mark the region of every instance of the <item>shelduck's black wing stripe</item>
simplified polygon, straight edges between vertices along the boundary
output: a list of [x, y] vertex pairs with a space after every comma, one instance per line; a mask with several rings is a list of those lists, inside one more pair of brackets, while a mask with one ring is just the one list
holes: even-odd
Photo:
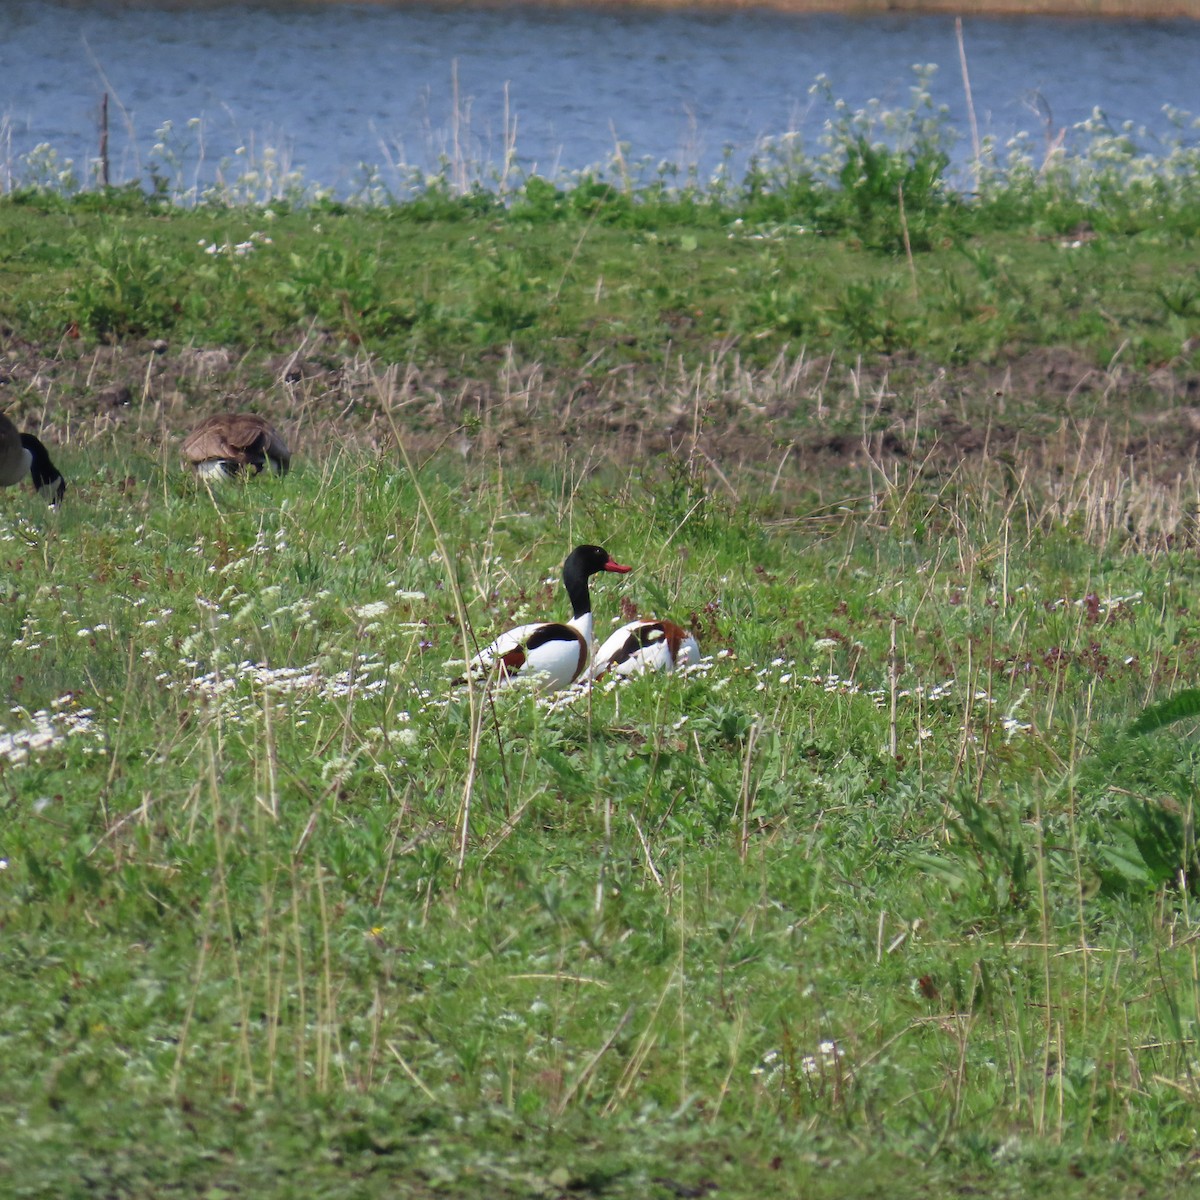
[[579, 656], [577, 665], [571, 677], [571, 682], [577, 679], [587, 665], [588, 649], [586, 641], [580, 633], [570, 626], [562, 623], [545, 623], [526, 639], [525, 646], [527, 653], [535, 650], [539, 647], [555, 643], [574, 643], [578, 645]]
[[630, 632], [623, 644], [612, 654], [608, 661], [608, 666], [616, 666], [626, 662], [645, 647], [638, 630]]
[[551, 622], [544, 624], [534, 631], [525, 641], [525, 647], [528, 652], [553, 642], [570, 642], [576, 640], [581, 640], [579, 635], [575, 630], [564, 624]]

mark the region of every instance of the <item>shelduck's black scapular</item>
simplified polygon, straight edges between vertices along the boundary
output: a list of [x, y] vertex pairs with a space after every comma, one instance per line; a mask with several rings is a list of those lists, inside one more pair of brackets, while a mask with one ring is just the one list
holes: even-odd
[[207, 418], [188, 435], [181, 447], [182, 456], [205, 479], [217, 479], [237, 476], [245, 472], [257, 475], [268, 465], [279, 475], [285, 474], [290, 466], [291, 454], [280, 434], [266, 419], [254, 414], [222, 413]]
[[7, 416], [0, 414], [0, 487], [16, 484], [29, 477], [35, 490], [53, 505], [61, 501], [66, 489], [65, 479], [53, 464], [43, 443], [33, 434], [21, 432]]
[[[568, 687], [586, 674], [592, 649], [593, 627], [589, 583], [590, 577], [601, 572], [628, 573], [632, 567], [618, 564], [604, 548], [594, 545], [581, 545], [572, 551], [564, 562], [562, 575], [564, 586], [572, 605], [573, 615], [569, 622], [538, 622], [520, 626], [504, 633], [472, 658], [466, 669], [473, 679], [492, 680], [501, 685], [529, 677], [542, 692], [554, 692]], [[460, 685], [466, 678], [461, 676], [455, 683]]]
[[628, 676], [651, 672], [670, 672], [679, 667], [700, 662], [699, 644], [693, 633], [671, 621], [643, 618], [626, 623], [611, 634], [597, 650], [590, 677], [596, 679], [605, 674]]

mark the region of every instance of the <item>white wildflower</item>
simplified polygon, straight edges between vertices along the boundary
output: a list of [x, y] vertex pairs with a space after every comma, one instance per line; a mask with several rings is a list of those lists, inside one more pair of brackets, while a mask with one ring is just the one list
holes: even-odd
[[351, 610], [353, 615], [361, 620], [372, 620], [385, 615], [389, 610], [389, 604], [385, 601], [377, 601], [357, 606]]

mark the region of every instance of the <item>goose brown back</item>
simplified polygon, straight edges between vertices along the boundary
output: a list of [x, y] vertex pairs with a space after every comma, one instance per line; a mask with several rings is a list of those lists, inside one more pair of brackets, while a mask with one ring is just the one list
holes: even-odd
[[258, 475], [269, 462], [276, 474], [285, 474], [290, 467], [291, 453], [278, 431], [265, 419], [254, 414], [223, 413], [212, 416], [200, 423], [186, 438], [181, 448], [182, 456], [201, 473], [207, 476], [219, 473], [234, 476], [247, 469]]

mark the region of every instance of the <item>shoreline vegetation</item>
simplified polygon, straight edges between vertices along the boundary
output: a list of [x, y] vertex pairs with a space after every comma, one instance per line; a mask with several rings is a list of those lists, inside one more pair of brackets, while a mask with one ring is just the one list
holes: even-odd
[[[765, 143], [748, 167], [705, 179], [620, 155], [604, 167], [555, 180], [456, 161], [399, 179], [368, 172], [354, 197], [336, 197], [263, 156], [209, 167], [199, 126], [161, 130], [144, 178], [104, 187], [46, 148], [6, 166], [0, 206], [0, 404], [50, 447], [68, 491], [54, 508], [27, 486], [0, 489], [0, 1186], [29, 1197], [602, 1200], [1015, 1196], [1100, 1200], [1195, 1194], [1200, 1180], [1200, 857], [1194, 821], [1200, 786], [1200, 157], [1192, 114], [1178, 112], [1166, 141], [1093, 119], [951, 158], [959, 137], [932, 101], [924, 70], [902, 109], [832, 103], [819, 141]], [[571, 545], [595, 540], [634, 571], [593, 585], [597, 632], [650, 612], [693, 630], [704, 657], [692, 670], [551, 696], [450, 686], [468, 658], [502, 629], [565, 616], [560, 564]], [[291, 471], [210, 487], [180, 466], [180, 443], [201, 417], [224, 409], [264, 414], [293, 450]]]

